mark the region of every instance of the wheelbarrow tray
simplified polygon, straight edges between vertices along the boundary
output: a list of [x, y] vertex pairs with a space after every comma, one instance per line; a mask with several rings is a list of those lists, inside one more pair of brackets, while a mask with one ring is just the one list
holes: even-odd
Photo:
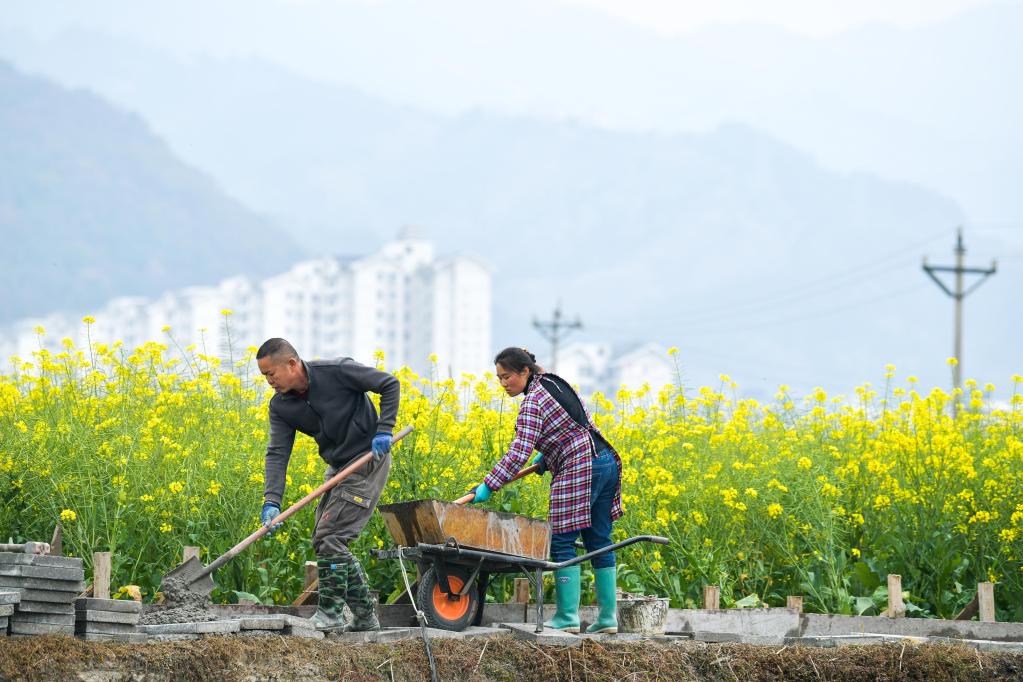
[[432, 499], [425, 499], [378, 506], [392, 539], [400, 546], [415, 547], [421, 543], [442, 545], [453, 539], [460, 547], [489, 552], [493, 552], [543, 561], [548, 557], [552, 526], [546, 521], [515, 514], [498, 512]]

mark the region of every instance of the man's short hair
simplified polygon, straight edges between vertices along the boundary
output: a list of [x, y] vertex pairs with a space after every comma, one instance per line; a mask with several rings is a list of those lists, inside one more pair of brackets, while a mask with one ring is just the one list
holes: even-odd
[[257, 351], [256, 358], [258, 360], [268, 357], [272, 357], [284, 359], [293, 358], [299, 359], [299, 356], [293, 346], [286, 340], [282, 338], [271, 338], [263, 343]]

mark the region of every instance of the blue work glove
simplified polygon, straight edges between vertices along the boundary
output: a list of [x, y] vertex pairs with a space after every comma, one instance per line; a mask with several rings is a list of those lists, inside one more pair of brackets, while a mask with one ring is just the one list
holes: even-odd
[[391, 433], [381, 432], [376, 434], [372, 441], [372, 451], [376, 460], [379, 461], [391, 450], [392, 438]]
[[269, 536], [271, 535], [280, 528], [281, 524], [273, 524], [272, 521], [280, 514], [280, 510], [279, 506], [271, 502], [265, 502], [261, 510], [260, 520], [263, 526], [270, 528], [266, 535]]
[[488, 500], [493, 492], [485, 483], [481, 483], [475, 490], [475, 498], [470, 502], [477, 503], [484, 502]]
[[532, 465], [540, 464], [539, 468], [534, 472], [537, 475], [543, 475], [547, 470], [546, 462], [544, 458], [542, 453], [538, 453], [531, 462], [531, 466]]

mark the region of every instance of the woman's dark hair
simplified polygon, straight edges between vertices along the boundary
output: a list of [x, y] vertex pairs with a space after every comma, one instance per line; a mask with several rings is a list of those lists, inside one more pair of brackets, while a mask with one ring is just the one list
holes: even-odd
[[517, 347], [508, 347], [498, 353], [495, 358], [494, 362], [514, 372], [519, 373], [528, 368], [533, 375], [542, 374], [544, 371], [536, 362], [535, 356], [526, 349]]

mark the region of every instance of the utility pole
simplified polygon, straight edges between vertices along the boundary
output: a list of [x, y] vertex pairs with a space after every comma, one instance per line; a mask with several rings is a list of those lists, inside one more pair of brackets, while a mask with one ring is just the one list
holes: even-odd
[[[964, 266], [964, 257], [966, 252], [963, 242], [962, 226], [957, 229], [957, 240], [955, 249], [956, 261], [956, 266], [929, 266], [925, 256], [922, 268], [940, 288], [955, 301], [954, 344], [953, 356], [956, 360], [953, 370], [953, 382], [955, 388], [962, 389], [962, 313], [963, 299], [975, 290], [990, 276], [996, 273], [997, 262], [993, 260], [990, 268], [973, 268]], [[955, 286], [954, 291], [949, 289], [941, 279], [934, 273], [938, 272], [950, 272], [955, 274]], [[982, 276], [964, 291], [963, 286], [964, 274], [971, 274]]]
[[569, 322], [562, 319], [561, 305], [560, 300], [553, 313], [551, 321], [539, 321], [534, 316], [533, 325], [545, 339], [551, 343], [551, 353], [550, 372], [556, 372], [558, 348], [562, 339], [570, 332], [582, 328], [581, 320], [577, 316], [575, 321]]

